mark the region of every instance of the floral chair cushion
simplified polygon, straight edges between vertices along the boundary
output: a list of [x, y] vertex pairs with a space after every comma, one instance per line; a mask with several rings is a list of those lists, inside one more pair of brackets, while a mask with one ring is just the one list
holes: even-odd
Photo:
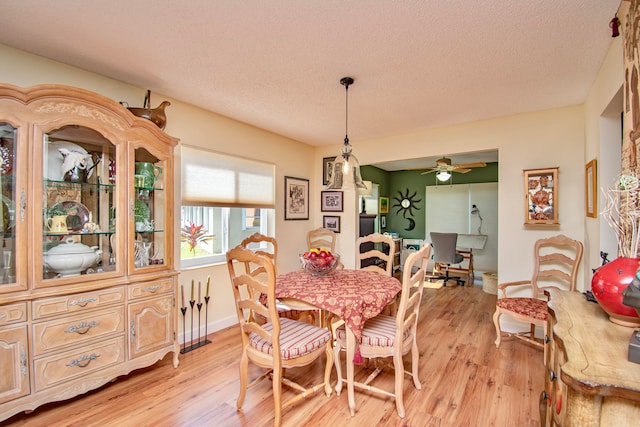
[[516, 297], [502, 298], [497, 300], [496, 304], [499, 308], [507, 310], [514, 313], [541, 320], [546, 320], [548, 310], [546, 301], [533, 298]]

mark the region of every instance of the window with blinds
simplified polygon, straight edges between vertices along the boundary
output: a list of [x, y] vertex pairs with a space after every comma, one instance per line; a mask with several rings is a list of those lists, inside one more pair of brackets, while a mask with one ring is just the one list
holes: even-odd
[[193, 267], [225, 261], [225, 255], [228, 250], [238, 244], [246, 237], [256, 232], [273, 236], [273, 227], [269, 226], [274, 215], [275, 195], [275, 166], [267, 163], [228, 155], [191, 147], [183, 146], [181, 156], [182, 179], [181, 222], [181, 267]]

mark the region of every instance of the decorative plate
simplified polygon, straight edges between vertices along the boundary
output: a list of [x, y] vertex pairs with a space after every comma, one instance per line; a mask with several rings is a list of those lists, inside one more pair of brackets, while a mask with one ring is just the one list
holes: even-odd
[[[62, 209], [67, 215], [67, 226], [70, 231], [79, 231], [83, 230], [84, 224], [89, 221], [89, 211], [86, 206], [81, 203], [74, 201], [64, 201], [56, 204], [51, 207], [51, 209], [56, 208]], [[73, 213], [74, 209], [77, 211], [74, 217]]]

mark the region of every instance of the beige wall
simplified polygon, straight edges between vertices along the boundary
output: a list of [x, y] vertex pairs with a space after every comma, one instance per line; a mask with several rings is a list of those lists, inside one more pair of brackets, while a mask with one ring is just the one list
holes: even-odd
[[[499, 150], [499, 205], [498, 270], [500, 282], [529, 278], [532, 268], [531, 247], [538, 238], [560, 232], [577, 239], [593, 241], [598, 236], [597, 226], [585, 222], [584, 207], [584, 163], [599, 151], [599, 115], [622, 82], [621, 52], [618, 40], [614, 40], [609, 55], [585, 105], [556, 109], [475, 122], [392, 137], [352, 142], [361, 164], [418, 157], [435, 156], [482, 150]], [[296, 255], [304, 249], [306, 230], [321, 225], [322, 215], [319, 209], [319, 193], [322, 188], [322, 158], [336, 155], [340, 145], [316, 148], [276, 135], [157, 94], [152, 95], [152, 106], [167, 98], [173, 103], [167, 110], [168, 120], [166, 131], [187, 144], [274, 163], [277, 171], [277, 205], [276, 236], [279, 242], [279, 271], [289, 271], [298, 267]], [[0, 45], [0, 81], [22, 86], [44, 83], [59, 83], [83, 87], [134, 105], [141, 105], [145, 90]], [[524, 227], [524, 187], [522, 169], [559, 167], [559, 210], [560, 225], [556, 227]], [[187, 285], [192, 280], [205, 282], [208, 274], [212, 281], [212, 305], [209, 316], [211, 330], [234, 322], [234, 309], [225, 266], [215, 266], [210, 268], [182, 271], [179, 283]], [[284, 221], [282, 212], [284, 175], [311, 179], [310, 221]], [[346, 194], [341, 235], [338, 242], [338, 253], [353, 253], [356, 232], [357, 198]], [[597, 249], [597, 242], [583, 261], [579, 288], [588, 289], [593, 251]]]
[[[533, 262], [531, 252], [534, 242], [541, 237], [560, 232], [579, 240], [584, 239], [584, 112], [582, 106], [576, 106], [463, 124], [416, 133], [365, 141], [351, 141], [362, 165], [383, 161], [390, 161], [416, 157], [437, 156], [463, 152], [499, 149], [499, 206], [498, 269], [500, 282], [530, 278]], [[559, 211], [560, 227], [524, 227], [525, 211], [523, 169], [555, 167], [559, 166]], [[320, 163], [322, 157], [328, 155], [331, 151], [316, 154], [316, 163]]]

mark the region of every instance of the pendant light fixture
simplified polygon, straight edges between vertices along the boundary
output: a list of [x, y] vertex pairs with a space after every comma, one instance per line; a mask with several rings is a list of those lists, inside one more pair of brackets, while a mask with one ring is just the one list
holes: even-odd
[[333, 167], [327, 189], [368, 189], [362, 180], [360, 173], [360, 166], [358, 160], [352, 153], [352, 147], [349, 143], [348, 132], [348, 90], [350, 85], [354, 83], [354, 79], [350, 77], [345, 77], [340, 80], [341, 84], [345, 86], [346, 95], [345, 112], [345, 135], [344, 144], [340, 150], [340, 154], [335, 159], [333, 163]]
[[449, 180], [450, 179], [452, 175], [450, 172], [446, 171], [439, 171], [436, 175], [437, 179], [441, 182], [445, 182]]

